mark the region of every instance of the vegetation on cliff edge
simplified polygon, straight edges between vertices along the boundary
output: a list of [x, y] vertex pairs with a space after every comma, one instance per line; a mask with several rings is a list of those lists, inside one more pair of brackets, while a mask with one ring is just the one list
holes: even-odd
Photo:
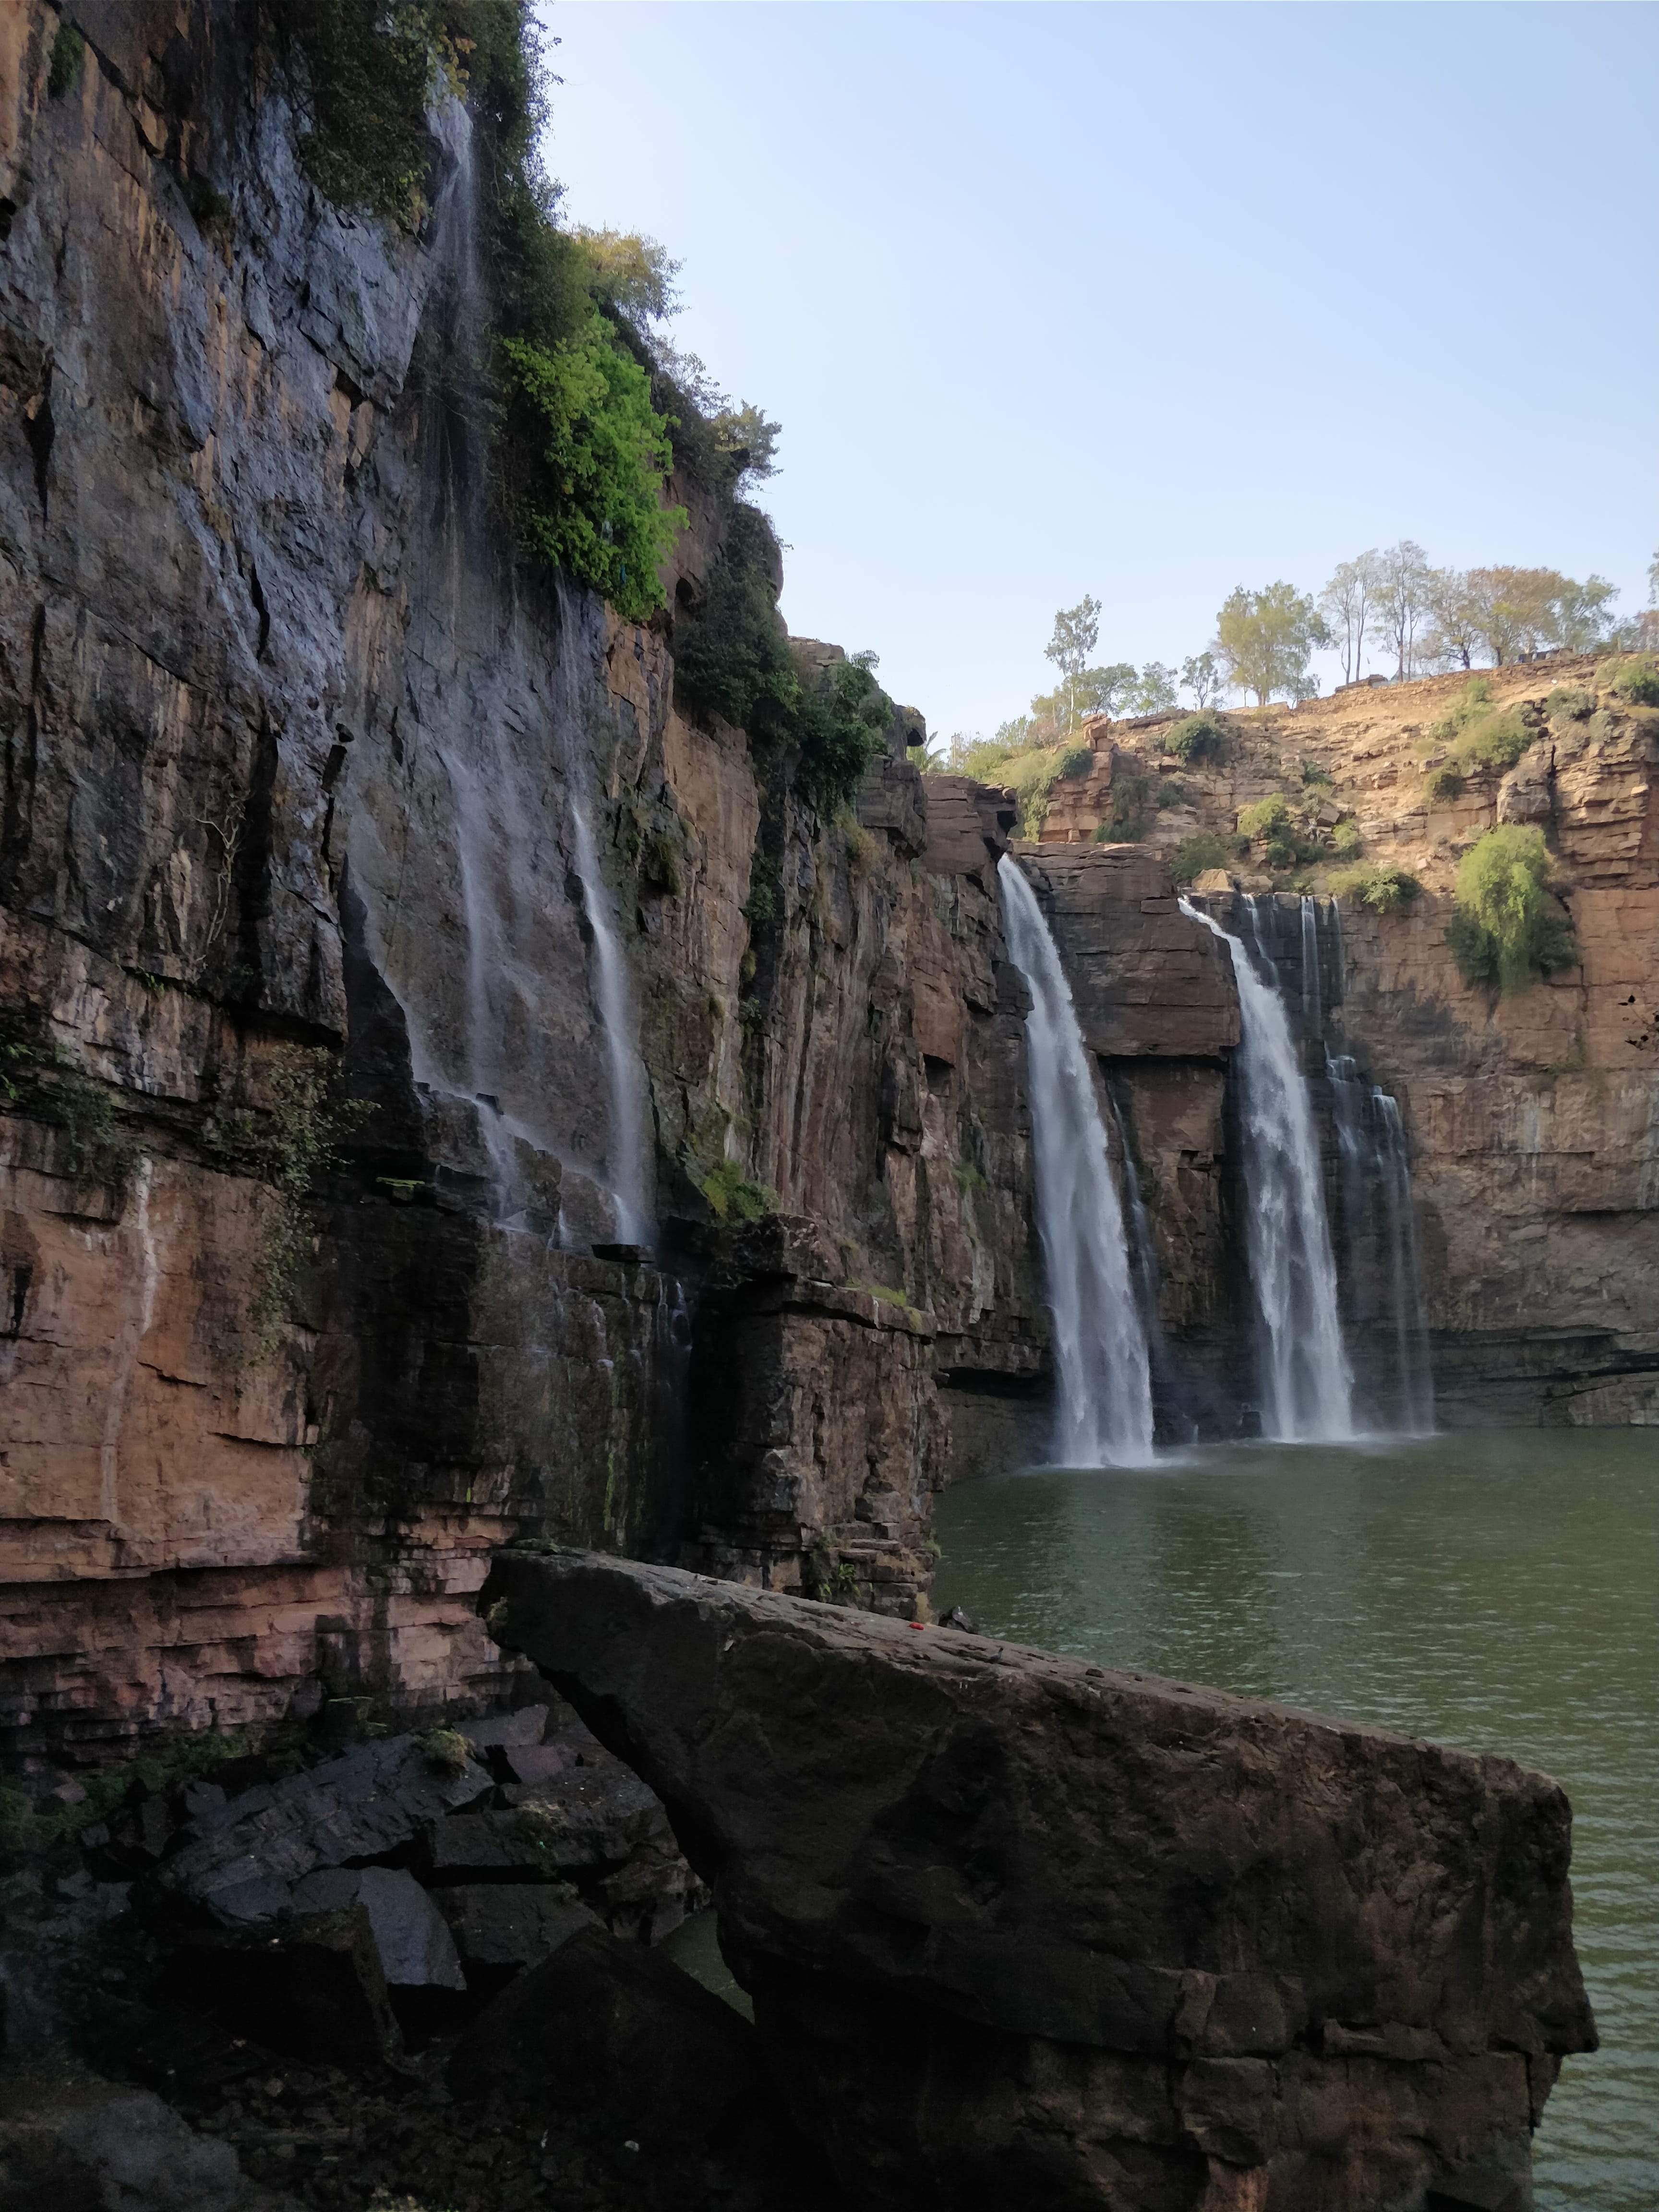
[[1541, 831], [1535, 827], [1506, 823], [1486, 832], [1460, 861], [1455, 886], [1455, 911], [1445, 936], [1467, 983], [1496, 985], [1506, 996], [1525, 989], [1537, 978], [1577, 964], [1581, 955], [1570, 921], [1560, 910], [1552, 891], [1553, 864]]

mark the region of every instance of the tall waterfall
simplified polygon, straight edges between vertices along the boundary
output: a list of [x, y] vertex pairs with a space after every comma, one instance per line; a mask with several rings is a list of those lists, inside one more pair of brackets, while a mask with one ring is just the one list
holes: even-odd
[[1428, 1346], [1426, 1302], [1417, 1237], [1405, 1136], [1397, 1101], [1379, 1089], [1372, 1091], [1372, 1103], [1380, 1124], [1379, 1166], [1382, 1176], [1396, 1346], [1401, 1425], [1409, 1436], [1433, 1434], [1433, 1383]]
[[647, 1090], [629, 972], [617, 930], [611, 892], [601, 872], [585, 793], [594, 769], [583, 738], [580, 686], [574, 653], [578, 616], [562, 579], [556, 586], [559, 623], [557, 708], [563, 734], [573, 861], [592, 938], [592, 989], [603, 1039], [609, 1125], [605, 1166], [619, 1243], [647, 1243], [653, 1232], [646, 1172]]
[[1365, 1276], [1361, 1255], [1375, 1253], [1375, 1289], [1367, 1305], [1356, 1285], [1353, 1304], [1366, 1321], [1386, 1327], [1393, 1349], [1388, 1382], [1377, 1391], [1376, 1413], [1388, 1426], [1411, 1436], [1433, 1433], [1433, 1389], [1424, 1285], [1403, 1123], [1397, 1101], [1379, 1088], [1366, 1089], [1352, 1056], [1327, 1054], [1327, 1066], [1340, 1164], [1342, 1207], [1347, 1246], [1357, 1275]]
[[609, 890], [601, 874], [586, 806], [573, 792], [571, 805], [574, 859], [592, 939], [594, 995], [603, 1030], [610, 1107], [608, 1165], [619, 1242], [644, 1243], [649, 1238], [649, 1212], [645, 1195], [643, 1140], [646, 1110], [629, 974], [615, 926]]
[[1035, 895], [1015, 862], [1006, 854], [998, 866], [1009, 950], [1031, 994], [1032, 1009], [1026, 1024], [1038, 1215], [1053, 1319], [1059, 1402], [1055, 1443], [1057, 1462], [1079, 1467], [1144, 1464], [1152, 1458], [1153, 1426], [1148, 1348], [1132, 1280], [1122, 1211], [1109, 1164], [1106, 1136], [1086, 1053], [1060, 957]]
[[1264, 1329], [1262, 1383], [1264, 1433], [1285, 1441], [1337, 1441], [1353, 1436], [1352, 1382], [1339, 1313], [1337, 1279], [1309, 1096], [1278, 991], [1260, 979], [1243, 943], [1182, 897], [1180, 910], [1208, 929], [1228, 946], [1238, 989], [1243, 1030], [1241, 1052], [1248, 1251]]

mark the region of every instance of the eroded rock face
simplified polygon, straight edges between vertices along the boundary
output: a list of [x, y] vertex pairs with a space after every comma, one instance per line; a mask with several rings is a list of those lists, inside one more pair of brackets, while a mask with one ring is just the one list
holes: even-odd
[[1437, 2203], [1530, 2204], [1528, 2137], [1565, 2053], [1594, 2047], [1594, 2030], [1571, 1942], [1568, 1804], [1555, 1784], [1506, 1762], [1030, 1650], [585, 1554], [509, 1552], [498, 1558], [483, 1595], [492, 1633], [540, 1665], [662, 1796], [693, 1864], [714, 1890], [723, 1947], [751, 1996], [768, 2058], [802, 2130], [823, 2142], [845, 2185], [871, 2206], [1217, 2207], [1349, 2212]]

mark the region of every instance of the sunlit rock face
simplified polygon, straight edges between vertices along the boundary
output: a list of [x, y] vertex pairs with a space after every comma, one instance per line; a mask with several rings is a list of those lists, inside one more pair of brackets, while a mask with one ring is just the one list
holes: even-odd
[[1305, 2204], [1346, 2212], [1423, 2202], [1530, 2203], [1529, 2134], [1565, 2052], [1593, 2047], [1595, 2035], [1571, 1942], [1567, 1802], [1554, 1784], [1505, 1762], [936, 1628], [924, 1628], [593, 1555], [507, 1552], [483, 1593], [494, 1634], [537, 1662], [662, 1798], [695, 1869], [714, 1890], [723, 1949], [753, 1998], [763, 2054], [791, 2112], [860, 2203], [1167, 2207]]

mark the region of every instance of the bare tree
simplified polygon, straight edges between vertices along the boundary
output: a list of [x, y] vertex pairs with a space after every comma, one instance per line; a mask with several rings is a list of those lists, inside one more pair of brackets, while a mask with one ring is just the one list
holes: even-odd
[[1066, 700], [1065, 726], [1069, 732], [1077, 720], [1077, 687], [1098, 641], [1101, 604], [1088, 595], [1074, 608], [1057, 611], [1050, 642], [1044, 649], [1045, 656], [1055, 664], [1063, 678]]
[[1335, 640], [1343, 664], [1346, 682], [1358, 681], [1363, 671], [1364, 637], [1372, 599], [1382, 580], [1379, 556], [1372, 550], [1340, 565], [1321, 594], [1318, 605]]
[[1376, 622], [1380, 632], [1387, 637], [1396, 658], [1395, 681], [1403, 681], [1413, 672], [1417, 629], [1431, 611], [1431, 570], [1425, 550], [1413, 541], [1402, 540], [1377, 556], [1377, 578], [1372, 592]]
[[1192, 693], [1196, 710], [1201, 713], [1212, 701], [1218, 699], [1225, 686], [1225, 676], [1213, 653], [1207, 650], [1196, 656], [1189, 657], [1182, 663], [1181, 685]]

